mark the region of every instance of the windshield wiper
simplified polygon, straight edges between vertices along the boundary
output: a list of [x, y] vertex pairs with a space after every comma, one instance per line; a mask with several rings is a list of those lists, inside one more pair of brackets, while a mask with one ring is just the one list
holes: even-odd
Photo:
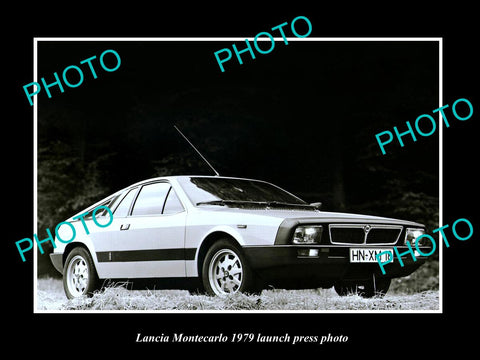
[[269, 207], [283, 207], [287, 206], [298, 207], [314, 207], [309, 204], [297, 204], [284, 202], [274, 201], [256, 201], [234, 200], [213, 200], [211, 201], [205, 201], [196, 203], [196, 205], [218, 205], [223, 206], [231, 204], [248, 204], [259, 205]]
[[269, 207], [294, 207], [306, 209], [313, 209], [318, 210], [318, 208], [314, 205], [306, 203], [302, 204], [294, 203], [283, 202], [275, 201], [271, 201], [269, 202], [265, 202], [265, 204]]
[[213, 200], [211, 201], [207, 201], [197, 202], [196, 205], [220, 205], [222, 206], [227, 204], [227, 201], [225, 200]]
[[196, 205], [220, 205], [222, 206], [232, 204], [254, 204], [267, 205], [267, 202], [252, 201], [244, 200], [225, 200], [221, 199], [219, 200], [205, 201], [196, 203]]
[[267, 201], [269, 202], [265, 202], [264, 201], [265, 205], [270, 206], [304, 206], [308, 204], [297, 204], [284, 202], [274, 201]]

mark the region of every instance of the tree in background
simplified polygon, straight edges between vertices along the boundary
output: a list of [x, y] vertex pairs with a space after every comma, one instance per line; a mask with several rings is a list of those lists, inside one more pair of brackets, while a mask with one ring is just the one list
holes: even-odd
[[[52, 231], [58, 223], [70, 217], [80, 210], [92, 204], [108, 194], [109, 189], [102, 180], [103, 171], [102, 167], [110, 158], [112, 154], [104, 154], [91, 161], [83, 161], [76, 150], [70, 144], [57, 140], [53, 140], [47, 145], [38, 147], [37, 198], [38, 220], [37, 224], [39, 240], [46, 238], [46, 229], [48, 228]], [[38, 251], [38, 274], [48, 273], [52, 275], [56, 273], [53, 269], [48, 255], [53, 249], [49, 242], [44, 244], [44, 256]]]

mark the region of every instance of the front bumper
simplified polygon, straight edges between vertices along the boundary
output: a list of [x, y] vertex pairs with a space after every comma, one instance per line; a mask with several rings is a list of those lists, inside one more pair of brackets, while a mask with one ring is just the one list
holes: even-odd
[[[332, 283], [339, 280], [370, 279], [372, 274], [391, 278], [409, 275], [421, 266], [425, 261], [427, 257], [416, 256], [416, 261], [408, 254], [401, 257], [404, 267], [395, 256], [393, 261], [385, 266], [386, 275], [383, 275], [378, 262], [364, 263], [351, 263], [349, 257], [349, 248], [354, 246], [313, 245], [315, 246], [275, 245], [273, 246], [248, 246], [243, 248], [247, 260], [251, 268], [265, 280], [274, 283], [285, 281], [309, 280], [313, 283]], [[409, 249], [407, 247], [397, 246], [397, 250], [401, 253]], [[424, 253], [428, 253], [428, 248], [420, 248]], [[392, 250], [392, 246], [385, 246], [385, 250]], [[384, 246], [373, 246], [378, 249]]]

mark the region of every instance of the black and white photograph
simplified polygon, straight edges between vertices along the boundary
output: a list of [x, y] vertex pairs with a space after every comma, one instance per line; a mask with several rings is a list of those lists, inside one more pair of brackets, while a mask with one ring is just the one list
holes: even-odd
[[[343, 352], [384, 352], [393, 345], [391, 338], [410, 338], [412, 351], [437, 341], [472, 339], [458, 327], [474, 292], [476, 232], [474, 127], [478, 116], [471, 23], [463, 22], [464, 28], [420, 25], [409, 28], [405, 17], [378, 17], [361, 29], [359, 16], [343, 17], [345, 27], [331, 28], [321, 11], [286, 10], [262, 16], [212, 16], [212, 22], [184, 19], [184, 28], [163, 13], [158, 27], [137, 17], [128, 23], [105, 18], [100, 26], [80, 31], [71, 24], [65, 28], [27, 26], [8, 42], [17, 48], [8, 76], [7, 105], [16, 114], [7, 121], [8, 136], [16, 145], [4, 145], [5, 169], [15, 169], [8, 203], [16, 219], [7, 232], [8, 259], [12, 264], [16, 315], [35, 333], [55, 333], [63, 350], [73, 346], [66, 333], [88, 336], [83, 348], [160, 350], [184, 346], [233, 351], [244, 346], [284, 351]], [[460, 331], [453, 335], [445, 331], [453, 326]]]
[[[439, 108], [440, 39], [351, 40], [311, 38], [305, 41], [295, 36], [271, 42], [237, 39], [230, 42], [209, 40], [91, 41], [37, 41], [39, 73], [53, 74], [52, 60], [69, 65], [89, 57], [97, 79], [86, 65], [62, 72], [63, 82], [80, 84], [76, 89], [50, 84], [51, 99], [38, 93], [37, 211], [39, 222], [38, 234], [46, 234], [46, 226], [56, 235], [56, 248], [37, 256], [37, 310], [424, 310], [439, 310], [439, 256], [430, 256], [432, 243], [424, 240], [417, 243], [416, 238], [439, 227], [439, 143], [435, 137], [413, 140], [414, 132], [403, 135], [404, 147], [385, 144], [388, 153], [383, 155], [374, 134], [396, 127], [408, 129], [402, 121], [406, 113], [413, 117], [425, 110]], [[230, 49], [233, 44], [248, 50], [238, 53], [244, 64], [224, 62], [222, 73], [212, 55], [217, 49]], [[275, 49], [267, 55], [253, 53], [267, 42]], [[189, 53], [197, 54], [193, 64]], [[169, 293], [159, 289], [185, 291]]]

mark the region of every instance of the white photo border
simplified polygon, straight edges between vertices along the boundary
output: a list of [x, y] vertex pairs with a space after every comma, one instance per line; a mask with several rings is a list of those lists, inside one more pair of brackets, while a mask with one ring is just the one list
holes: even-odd
[[[37, 305], [37, 245], [34, 241], [33, 254], [34, 269], [33, 274], [33, 290], [34, 294], [33, 313], [60, 313], [69, 314], [96, 313], [100, 314], [109, 313], [143, 313], [147, 314], [158, 313], [183, 314], [181, 313], [202, 314], [208, 313], [225, 314], [229, 313], [242, 314], [266, 313], [275, 314], [311, 314], [334, 313], [344, 314], [385, 313], [391, 314], [400, 313], [443, 314], [443, 242], [439, 247], [439, 310], [416, 310], [412, 309], [406, 310], [38, 310]], [[253, 37], [205, 37], [199, 38], [191, 37], [68, 37], [39, 37], [33, 39], [33, 81], [38, 83], [38, 43], [44, 41], [61, 41], [80, 42], [84, 41], [93, 42], [98, 41], [121, 42], [147, 41], [158, 42], [167, 41], [171, 42], [196, 41], [254, 41]], [[319, 37], [293, 38], [287, 37], [287, 41], [318, 42], [353, 42], [357, 41], [364, 42], [407, 42], [412, 41], [437, 42], [439, 46], [439, 82], [438, 107], [443, 107], [443, 37], [437, 37]], [[34, 233], [38, 233], [37, 218], [38, 213], [37, 194], [37, 186], [38, 108], [39, 97], [36, 97], [33, 106], [33, 146], [34, 150], [33, 167], [33, 184], [34, 196], [33, 205]], [[439, 227], [443, 226], [443, 124], [440, 112], [439, 114], [439, 140]], [[274, 37], [274, 41], [284, 41], [283, 38]], [[270, 39], [258, 38], [257, 41], [270, 41]]]

